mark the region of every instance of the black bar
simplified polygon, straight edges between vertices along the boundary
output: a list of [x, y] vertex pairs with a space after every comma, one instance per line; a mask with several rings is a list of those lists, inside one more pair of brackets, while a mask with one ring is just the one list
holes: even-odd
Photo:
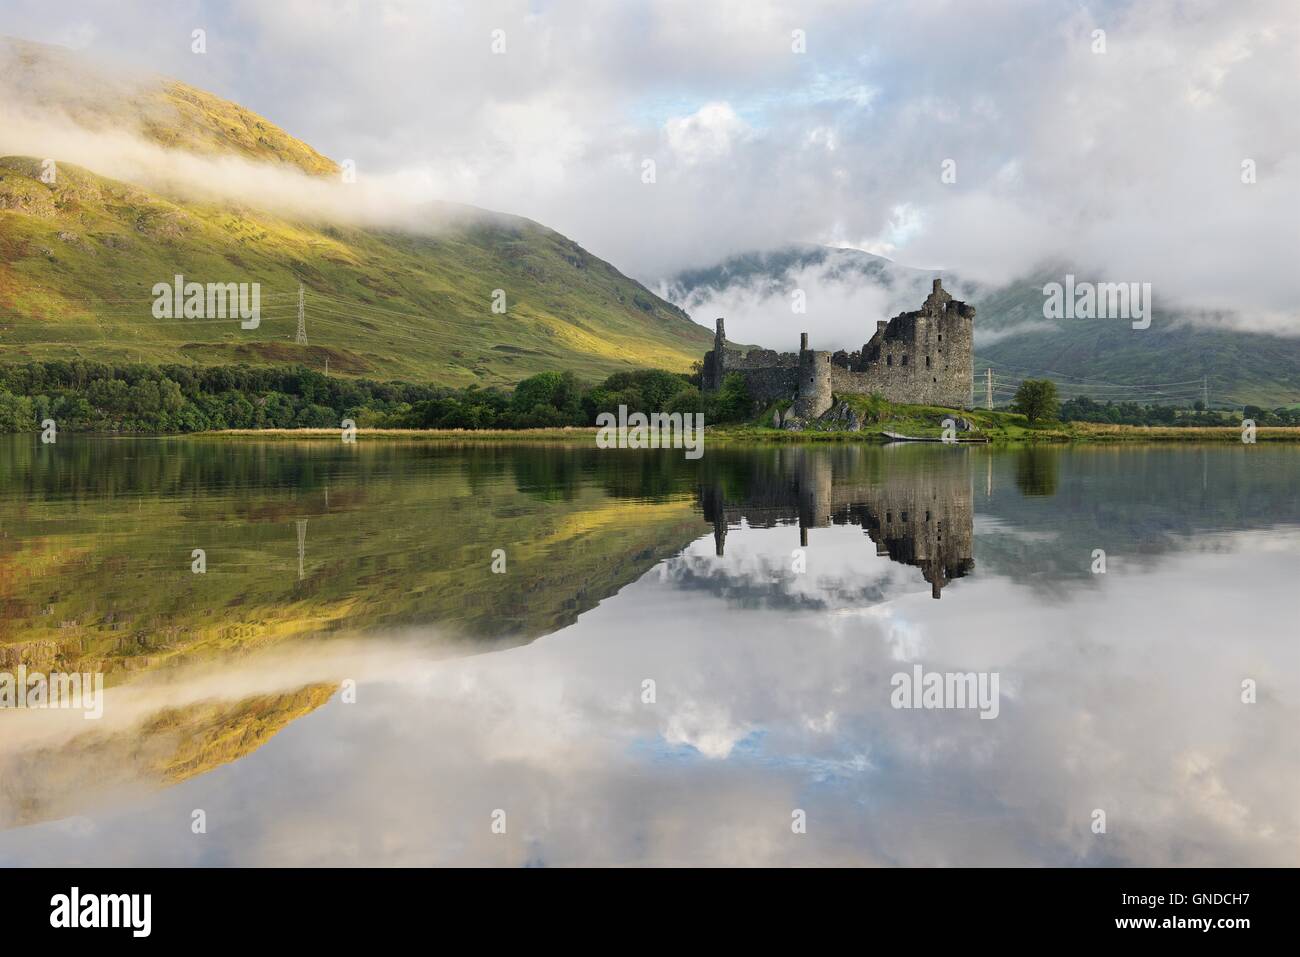
[[[692, 923], [759, 940], [783, 929], [817, 937], [845, 931], [866, 942], [902, 932], [915, 935], [918, 948], [943, 941], [1014, 940], [1028, 934], [1049, 942], [1103, 938], [1184, 944], [1195, 939], [1228, 946], [1293, 929], [1298, 872], [1284, 869], [1217, 869], [1105, 870], [1027, 869], [863, 870], [557, 870], [553, 871], [272, 869], [0, 870], [6, 945], [31, 939], [142, 942], [201, 944], [284, 941], [299, 944], [371, 943], [414, 933], [442, 932], [448, 945], [464, 936], [495, 947], [513, 931], [541, 947], [550, 927], [557, 941], [606, 936], [611, 922], [625, 927], [629, 940], [678, 942]], [[149, 894], [149, 936], [136, 938], [130, 928], [51, 927], [55, 895], [69, 896], [75, 886], [81, 897], [108, 894]]]

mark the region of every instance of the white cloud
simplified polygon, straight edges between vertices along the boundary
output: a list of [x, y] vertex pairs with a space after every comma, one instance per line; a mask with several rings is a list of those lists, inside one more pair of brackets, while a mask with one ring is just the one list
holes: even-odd
[[[1064, 6], [1023, 1], [994, 6], [932, 2], [867, 6], [847, 0], [790, 8], [779, 1], [704, 5], [686, 0], [538, 5], [516, 0], [459, 5], [235, 2], [208, 15], [209, 55], [189, 53], [193, 11], [132, 0], [113, 5], [67, 3], [55, 16], [41, 0], [10, 0], [0, 12], [0, 31], [59, 43], [73, 23], [91, 51], [114, 54], [238, 100], [335, 157], [349, 157], [374, 173], [419, 170], [446, 198], [525, 215], [561, 230], [633, 275], [652, 281], [683, 268], [706, 266], [733, 252], [801, 241], [851, 241], [920, 267], [940, 267], [992, 283], [1047, 259], [1065, 259], [1134, 281], [1150, 281], [1162, 302], [1237, 312], [1244, 328], [1296, 331], [1294, 218], [1300, 207], [1300, 117], [1295, 112], [1300, 26], [1286, 0], [1191, 6], [1171, 0]], [[669, 157], [653, 187], [639, 182], [640, 158]], [[898, 235], [898, 209], [912, 210], [923, 227]], [[488, 35], [497, 27], [507, 32], [508, 53], [492, 55]], [[1248, 157], [1258, 164], [1258, 183], [1242, 185], [1239, 164]], [[958, 182], [940, 183], [940, 163], [957, 159]], [[808, 53], [791, 53], [790, 31], [806, 31]], [[1107, 53], [1092, 53], [1091, 30], [1107, 30]]]
[[707, 103], [689, 116], [668, 119], [665, 125], [667, 143], [677, 158], [689, 165], [721, 159], [731, 152], [734, 143], [748, 135], [749, 127], [726, 102]]

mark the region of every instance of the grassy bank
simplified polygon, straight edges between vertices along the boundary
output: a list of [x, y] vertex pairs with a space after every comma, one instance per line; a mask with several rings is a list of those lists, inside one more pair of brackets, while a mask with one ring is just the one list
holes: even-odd
[[[729, 443], [886, 443], [886, 432], [911, 438], [938, 439], [943, 436], [945, 420], [952, 419], [968, 426], [957, 433], [960, 439], [984, 440], [994, 444], [1148, 442], [1241, 442], [1240, 426], [1147, 426], [1077, 422], [1030, 422], [1024, 414], [995, 410], [956, 410], [933, 406], [892, 404], [877, 396], [836, 396], [834, 408], [848, 407], [861, 428], [853, 432], [842, 416], [815, 420], [802, 429], [783, 429], [772, 426], [774, 412], [788, 410], [790, 401], [774, 404], [749, 421], [708, 425], [707, 441]], [[458, 443], [554, 443], [595, 444], [596, 426], [560, 426], [540, 428], [430, 429], [402, 428], [358, 428], [356, 437], [371, 440]], [[222, 429], [197, 434], [201, 437], [219, 439], [254, 439], [266, 441], [341, 440], [339, 428]], [[1258, 442], [1300, 441], [1300, 426], [1270, 426], [1256, 429]]]
[[[972, 428], [957, 433], [961, 439], [984, 439], [993, 444], [1026, 443], [1181, 442], [1240, 442], [1242, 433], [1238, 425], [1212, 426], [1147, 426], [1049, 421], [1031, 422], [1023, 414], [994, 410], [956, 410], [933, 406], [892, 404], [876, 396], [836, 396], [836, 405], [845, 402], [861, 422], [861, 431], [853, 432], [839, 421], [817, 420], [804, 430], [775, 429], [771, 423], [775, 405], [750, 422], [711, 429], [708, 436], [714, 440], [773, 442], [804, 442], [885, 441], [884, 431], [913, 438], [941, 439], [944, 419], [965, 420]], [[1300, 441], [1300, 426], [1269, 426], [1256, 429], [1256, 442]]]
[[[1154, 441], [1181, 441], [1202, 442], [1207, 441], [1237, 443], [1242, 441], [1242, 429], [1235, 427], [1177, 427], [1133, 426], [1087, 423], [1070, 423], [1067, 427], [1071, 441], [1095, 442]], [[1300, 442], [1300, 427], [1259, 427], [1256, 432], [1256, 442]]]
[[[595, 426], [524, 429], [357, 429], [357, 439], [395, 441], [454, 442], [593, 442], [597, 429]], [[305, 429], [236, 429], [196, 433], [185, 438], [224, 440], [229, 439], [251, 439], [269, 441], [341, 440], [341, 430], [337, 428], [309, 428]]]
[[[1050, 423], [1032, 426], [1022, 421], [984, 423], [977, 420], [985, 416], [1024, 419], [1007, 413], [963, 413], [977, 428], [961, 436], [987, 438], [991, 444], [1053, 443], [1190, 442], [1241, 442], [1241, 429], [1229, 427], [1157, 427], [1076, 423]], [[817, 430], [789, 431], [749, 424], [708, 427], [706, 441], [730, 443], [878, 443], [887, 441], [881, 432], [885, 430], [917, 438], [940, 437], [941, 427], [920, 419], [900, 419], [854, 432], [843, 430]], [[449, 443], [550, 443], [593, 444], [597, 430], [594, 426], [511, 430], [415, 429], [358, 429], [357, 440], [403, 441]], [[186, 437], [209, 440], [308, 441], [341, 441], [339, 429], [247, 429], [198, 433]], [[1300, 427], [1266, 427], [1257, 429], [1257, 442], [1300, 442]]]

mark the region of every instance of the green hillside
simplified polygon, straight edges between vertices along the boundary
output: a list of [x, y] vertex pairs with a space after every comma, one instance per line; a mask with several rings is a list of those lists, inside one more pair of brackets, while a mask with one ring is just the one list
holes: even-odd
[[[301, 221], [227, 202], [198, 202], [97, 175], [93, 170], [58, 161], [56, 182], [43, 183], [41, 160], [27, 156], [0, 157], [0, 362], [79, 357], [111, 362], [298, 363], [335, 373], [459, 386], [512, 384], [536, 372], [561, 369], [593, 381], [616, 371], [654, 366], [685, 372], [711, 343], [711, 334], [678, 309], [555, 231], [523, 218], [444, 203], [417, 210], [417, 224], [410, 232]], [[324, 176], [336, 166], [254, 113], [174, 81], [101, 84], [115, 96], [111, 110], [102, 91], [89, 100], [48, 79], [50, 55], [61, 65], [70, 54], [28, 44], [15, 57], [11, 43], [6, 69], [29, 72], [36, 103], [63, 102], [73, 119], [114, 123], [168, 147], [294, 166]], [[262, 320], [257, 329], [244, 330], [237, 319], [155, 319], [151, 289], [178, 274], [199, 283], [257, 282], [261, 286]], [[308, 346], [295, 343], [299, 282], [305, 289]], [[493, 313], [493, 291], [504, 290], [506, 313]]]
[[[976, 299], [977, 325], [992, 330], [1017, 330], [988, 344], [977, 344], [977, 371], [989, 364], [1010, 380], [1045, 374], [1076, 385], [1066, 391], [1087, 391], [1090, 381], [1141, 386], [1134, 394], [1167, 392], [1171, 399], [1189, 400], [1200, 397], [1198, 378], [1207, 382], [1211, 406], [1257, 404], [1268, 408], [1300, 402], [1300, 338], [1236, 331], [1193, 324], [1177, 312], [1162, 307], [1157, 294], [1151, 324], [1148, 329], [1134, 329], [1126, 320], [1043, 319], [1043, 286], [1047, 282], [1060, 281], [1067, 269], [1040, 272]], [[1093, 396], [1105, 395], [1105, 387], [1095, 387]]]

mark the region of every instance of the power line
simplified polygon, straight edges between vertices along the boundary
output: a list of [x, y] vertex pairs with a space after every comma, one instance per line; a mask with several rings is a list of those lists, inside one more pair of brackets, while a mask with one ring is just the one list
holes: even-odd
[[[1178, 388], [1163, 388], [1146, 391], [1127, 389], [1120, 392], [1110, 391], [1097, 391], [1097, 386], [1088, 387], [1075, 384], [1057, 384], [1066, 400], [1087, 398], [1097, 402], [1117, 404], [1150, 404], [1161, 401], [1191, 404], [1190, 400], [1201, 392], [1200, 388], [1185, 386]], [[1003, 403], [1014, 398], [1022, 380], [996, 374], [989, 368], [986, 372], [986, 378], [993, 378], [993, 384], [987, 405], [992, 406], [992, 397]]]
[[[89, 302], [111, 304], [152, 303], [157, 301], [157, 296], [151, 296], [144, 298], [115, 298], [93, 297], [69, 297], [52, 290], [36, 288], [30, 292], [39, 293], [62, 302]], [[294, 293], [276, 293], [268, 292], [259, 294], [260, 299], [291, 298]], [[222, 283], [218, 285], [228, 285]]]
[[[1208, 408], [1208, 375], [1193, 379], [1143, 383], [1125, 382], [1109, 382], [1092, 377], [1071, 375], [1052, 370], [1032, 370], [981, 359], [986, 379], [992, 378], [991, 393], [1001, 400], [1013, 397], [1021, 382], [1028, 378], [1047, 378], [1053, 380], [1060, 394], [1067, 400], [1087, 398], [1099, 402], [1123, 403], [1184, 402], [1190, 404], [1193, 397], [1202, 397]], [[985, 402], [990, 405], [992, 396]]]
[[[323, 311], [319, 307], [314, 310], [315, 322], [327, 321], [338, 324], [349, 324], [354, 330], [359, 320], [378, 335], [391, 339], [398, 339], [430, 345], [464, 346], [465, 342], [436, 329], [422, 329], [402, 326], [396, 323], [388, 324], [373, 317], [360, 317], [355, 315]], [[421, 332], [421, 335], [406, 335], [404, 332]], [[392, 332], [391, 329], [401, 329], [403, 332]]]
[[[1034, 370], [1016, 365], [976, 357], [975, 361], [985, 365], [1013, 371], [1028, 372], [1041, 372], [1066, 378], [1078, 379], [1088, 381], [1102, 381], [1092, 377], [1062, 373], [1048, 369]], [[1187, 380], [1176, 380], [1179, 381], [1196, 382], [1200, 381], [1200, 377]]]
[[321, 299], [333, 303], [355, 309], [364, 309], [404, 318], [430, 319], [430, 315], [423, 313], [398, 311], [369, 303], [355, 300], [348, 300], [313, 291], [313, 298]]
[[[1085, 388], [1105, 389], [1109, 388], [1124, 389], [1163, 388], [1177, 386], [1193, 386], [1199, 390], [1202, 385], [1204, 376], [1187, 380], [1171, 380], [1163, 382], [1143, 383], [1127, 383], [1107, 382], [1095, 379], [1081, 382], [1058, 382], [1058, 385]], [[1010, 375], [1014, 378], [1052, 378], [1059, 375], [1048, 370], [1040, 371], [1013, 369], [997, 373], [1001, 375]]]

